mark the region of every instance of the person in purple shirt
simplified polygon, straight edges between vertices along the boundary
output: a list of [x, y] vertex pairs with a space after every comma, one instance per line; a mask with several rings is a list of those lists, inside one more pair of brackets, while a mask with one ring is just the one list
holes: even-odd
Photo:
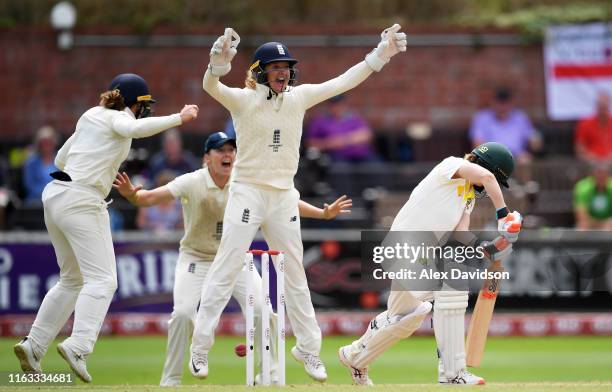
[[41, 202], [42, 191], [51, 180], [50, 173], [59, 170], [54, 166], [54, 161], [57, 150], [57, 136], [53, 128], [49, 126], [44, 126], [37, 131], [34, 143], [34, 150], [24, 163], [22, 173], [23, 183], [25, 191], [25, 198], [27, 202]]
[[470, 140], [474, 147], [482, 144], [486, 142], [498, 142], [508, 147], [518, 162], [527, 162], [531, 160], [531, 156], [530, 151], [537, 152], [541, 147], [541, 140], [526, 114], [521, 110], [515, 107], [512, 94], [510, 90], [506, 88], [499, 88], [495, 93], [491, 107], [477, 112], [473, 117], [469, 133]]
[[306, 136], [306, 147], [315, 148], [330, 155], [334, 161], [362, 162], [372, 161], [376, 159], [372, 146], [373, 134], [369, 126], [363, 118], [351, 111], [345, 101], [345, 95], [339, 95], [330, 99], [327, 113], [312, 120], [308, 128]]

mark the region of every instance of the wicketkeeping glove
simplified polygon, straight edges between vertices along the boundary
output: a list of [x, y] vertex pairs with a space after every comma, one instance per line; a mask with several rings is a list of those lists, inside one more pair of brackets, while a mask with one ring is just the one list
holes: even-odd
[[522, 225], [522, 218], [521, 214], [515, 211], [510, 213], [504, 217], [498, 220], [498, 232], [507, 239], [511, 243], [515, 242], [518, 238]]
[[213, 45], [210, 52], [210, 61], [209, 65], [212, 75], [219, 77], [223, 76], [230, 72], [231, 68], [231, 62], [237, 52], [237, 47], [240, 42], [240, 36], [231, 28], [226, 28], [223, 36], [220, 36]]
[[398, 31], [402, 28], [399, 24], [395, 24], [389, 28], [384, 30], [381, 34], [381, 41], [376, 48], [365, 57], [365, 61], [372, 70], [379, 72], [385, 64], [389, 62], [391, 57], [392, 57], [400, 52], [406, 52], [407, 41], [406, 34]]

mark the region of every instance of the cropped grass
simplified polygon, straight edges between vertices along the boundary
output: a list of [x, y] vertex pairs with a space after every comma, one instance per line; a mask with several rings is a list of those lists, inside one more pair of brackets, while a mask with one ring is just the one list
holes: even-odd
[[[502, 391], [589, 391], [612, 390], [612, 337], [547, 337], [543, 338], [490, 338], [482, 367], [471, 371], [487, 379], [488, 385], [482, 389]], [[88, 360], [88, 368], [93, 378], [93, 384], [87, 385], [77, 382], [76, 388], [91, 390], [157, 391], [164, 360], [166, 340], [162, 337], [103, 337], [98, 342], [93, 353]], [[399, 390], [440, 391], [437, 385], [437, 362], [435, 340], [431, 337], [414, 337], [399, 343], [380, 357], [370, 369], [370, 376], [378, 387], [368, 390]], [[184, 389], [192, 389], [194, 385], [206, 390], [245, 390], [245, 361], [234, 354], [234, 346], [243, 340], [235, 337], [219, 337], [209, 357], [209, 377], [205, 380], [197, 380], [188, 373], [185, 357]], [[288, 352], [294, 341], [287, 341], [287, 384], [291, 384], [293, 391], [321, 390], [342, 391], [352, 389], [350, 375], [337, 359], [337, 348], [352, 341], [352, 337], [326, 337], [323, 341], [322, 358], [328, 370], [328, 382], [322, 386], [314, 383], [305, 373], [301, 365], [293, 360]], [[4, 374], [21, 370], [11, 348], [18, 339], [0, 339], [0, 373]], [[55, 350], [55, 342], [42, 362], [44, 372], [68, 372], [68, 367]], [[18, 391], [27, 391], [26, 386]]]

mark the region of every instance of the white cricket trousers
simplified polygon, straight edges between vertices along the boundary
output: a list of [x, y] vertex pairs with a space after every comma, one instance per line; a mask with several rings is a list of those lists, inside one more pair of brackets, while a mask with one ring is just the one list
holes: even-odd
[[214, 332], [222, 312], [229, 299], [243, 265], [246, 253], [260, 227], [269, 248], [285, 252], [285, 284], [287, 315], [290, 321], [299, 349], [310, 354], [319, 355], [321, 344], [321, 332], [316, 320], [304, 268], [302, 263], [303, 253], [298, 206], [299, 192], [295, 189], [283, 190], [251, 184], [232, 182], [228, 202], [225, 212], [223, 233], [219, 249], [204, 284], [199, 311], [197, 315], [192, 344], [192, 351], [201, 352], [210, 350], [214, 342]]
[[[183, 372], [185, 350], [193, 331], [193, 327], [203, 285], [212, 263], [184, 252], [180, 251], [175, 270], [175, 278], [173, 292], [174, 306], [168, 328], [168, 337], [166, 358], [160, 383], [161, 386], [172, 386], [180, 384]], [[241, 271], [240, 276], [232, 293], [233, 297], [237, 300], [244, 315], [246, 308], [246, 284], [245, 277], [246, 271]], [[271, 344], [272, 358], [271, 369], [275, 372], [277, 367], [276, 354], [276, 318], [273, 314], [270, 325], [271, 331]], [[257, 330], [261, 325], [261, 306], [263, 302], [261, 289], [255, 289], [255, 315], [254, 319]], [[261, 278], [255, 269], [252, 273], [254, 288], [261, 288]], [[261, 347], [261, 333], [256, 333], [256, 347]], [[261, 364], [261, 350], [257, 359]]]
[[55, 180], [46, 186], [42, 195], [45, 223], [53, 245], [60, 270], [60, 278], [54, 287], [49, 290], [42, 303], [28, 337], [35, 343], [36, 354], [42, 356], [74, 310], [74, 322], [71, 336], [64, 342], [77, 353], [85, 356], [91, 353], [117, 285], [116, 265], [105, 196], [95, 188], [70, 182], [62, 182]]
[[[393, 290], [393, 285], [387, 301], [387, 310], [379, 314], [374, 318], [377, 320], [383, 320], [386, 318], [391, 318], [408, 314], [412, 312], [424, 301], [431, 301], [433, 298], [433, 291], [415, 291]], [[368, 343], [375, 332], [368, 327], [364, 334], [358, 339], [351, 344], [345, 354], [352, 363], [358, 361], [360, 367], [367, 367], [393, 344], [392, 342], [393, 336], [389, 336], [387, 341], [381, 342], [384, 347], [376, 346], [369, 347]]]

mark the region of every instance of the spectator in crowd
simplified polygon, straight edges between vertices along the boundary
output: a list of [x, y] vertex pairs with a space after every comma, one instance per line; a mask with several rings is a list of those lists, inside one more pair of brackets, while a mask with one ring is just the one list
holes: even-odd
[[576, 228], [580, 230], [612, 230], [612, 178], [609, 174], [608, 164], [601, 162], [597, 162], [593, 167], [591, 175], [577, 182], [574, 188], [574, 210], [576, 222]]
[[535, 152], [541, 149], [542, 142], [541, 138], [534, 128], [525, 112], [515, 107], [512, 92], [507, 88], [503, 87], [496, 90], [490, 107], [479, 111], [473, 117], [469, 133], [470, 140], [474, 147], [482, 144], [486, 142], [498, 142], [508, 147], [518, 162], [527, 162], [531, 160], [531, 155], [530, 151]]
[[[137, 219], [137, 224], [138, 228], [159, 233], [162, 232], [182, 228], [183, 226], [181, 205], [179, 199], [172, 199], [172, 200], [149, 207], [139, 208]], [[155, 187], [160, 187], [166, 185], [175, 178], [175, 173], [171, 171], [167, 170], [162, 172], [155, 178]]]
[[25, 197], [26, 201], [31, 202], [36, 201], [41, 202], [42, 192], [44, 188], [52, 179], [49, 174], [57, 170], [54, 161], [57, 150], [57, 136], [53, 128], [49, 126], [44, 126], [37, 131], [34, 142], [34, 148], [32, 152], [25, 162], [23, 168], [23, 183], [25, 191]]
[[597, 95], [596, 106], [596, 115], [583, 119], [579, 121], [576, 127], [575, 143], [576, 155], [580, 158], [592, 161], [599, 160], [608, 160], [612, 158], [612, 116], [610, 112], [610, 95], [606, 92], [602, 91]]
[[183, 150], [181, 136], [176, 129], [171, 129], [163, 134], [162, 150], [152, 157], [150, 163], [150, 178], [155, 180], [161, 172], [168, 170], [174, 172], [173, 178], [179, 175], [193, 171], [199, 168], [201, 165], [194, 155], [189, 151]]
[[345, 95], [338, 95], [329, 100], [327, 113], [313, 119], [308, 128], [306, 138], [306, 147], [315, 148], [330, 155], [334, 161], [360, 162], [372, 161], [376, 159], [372, 146], [373, 133], [366, 121], [350, 109], [345, 100]]

